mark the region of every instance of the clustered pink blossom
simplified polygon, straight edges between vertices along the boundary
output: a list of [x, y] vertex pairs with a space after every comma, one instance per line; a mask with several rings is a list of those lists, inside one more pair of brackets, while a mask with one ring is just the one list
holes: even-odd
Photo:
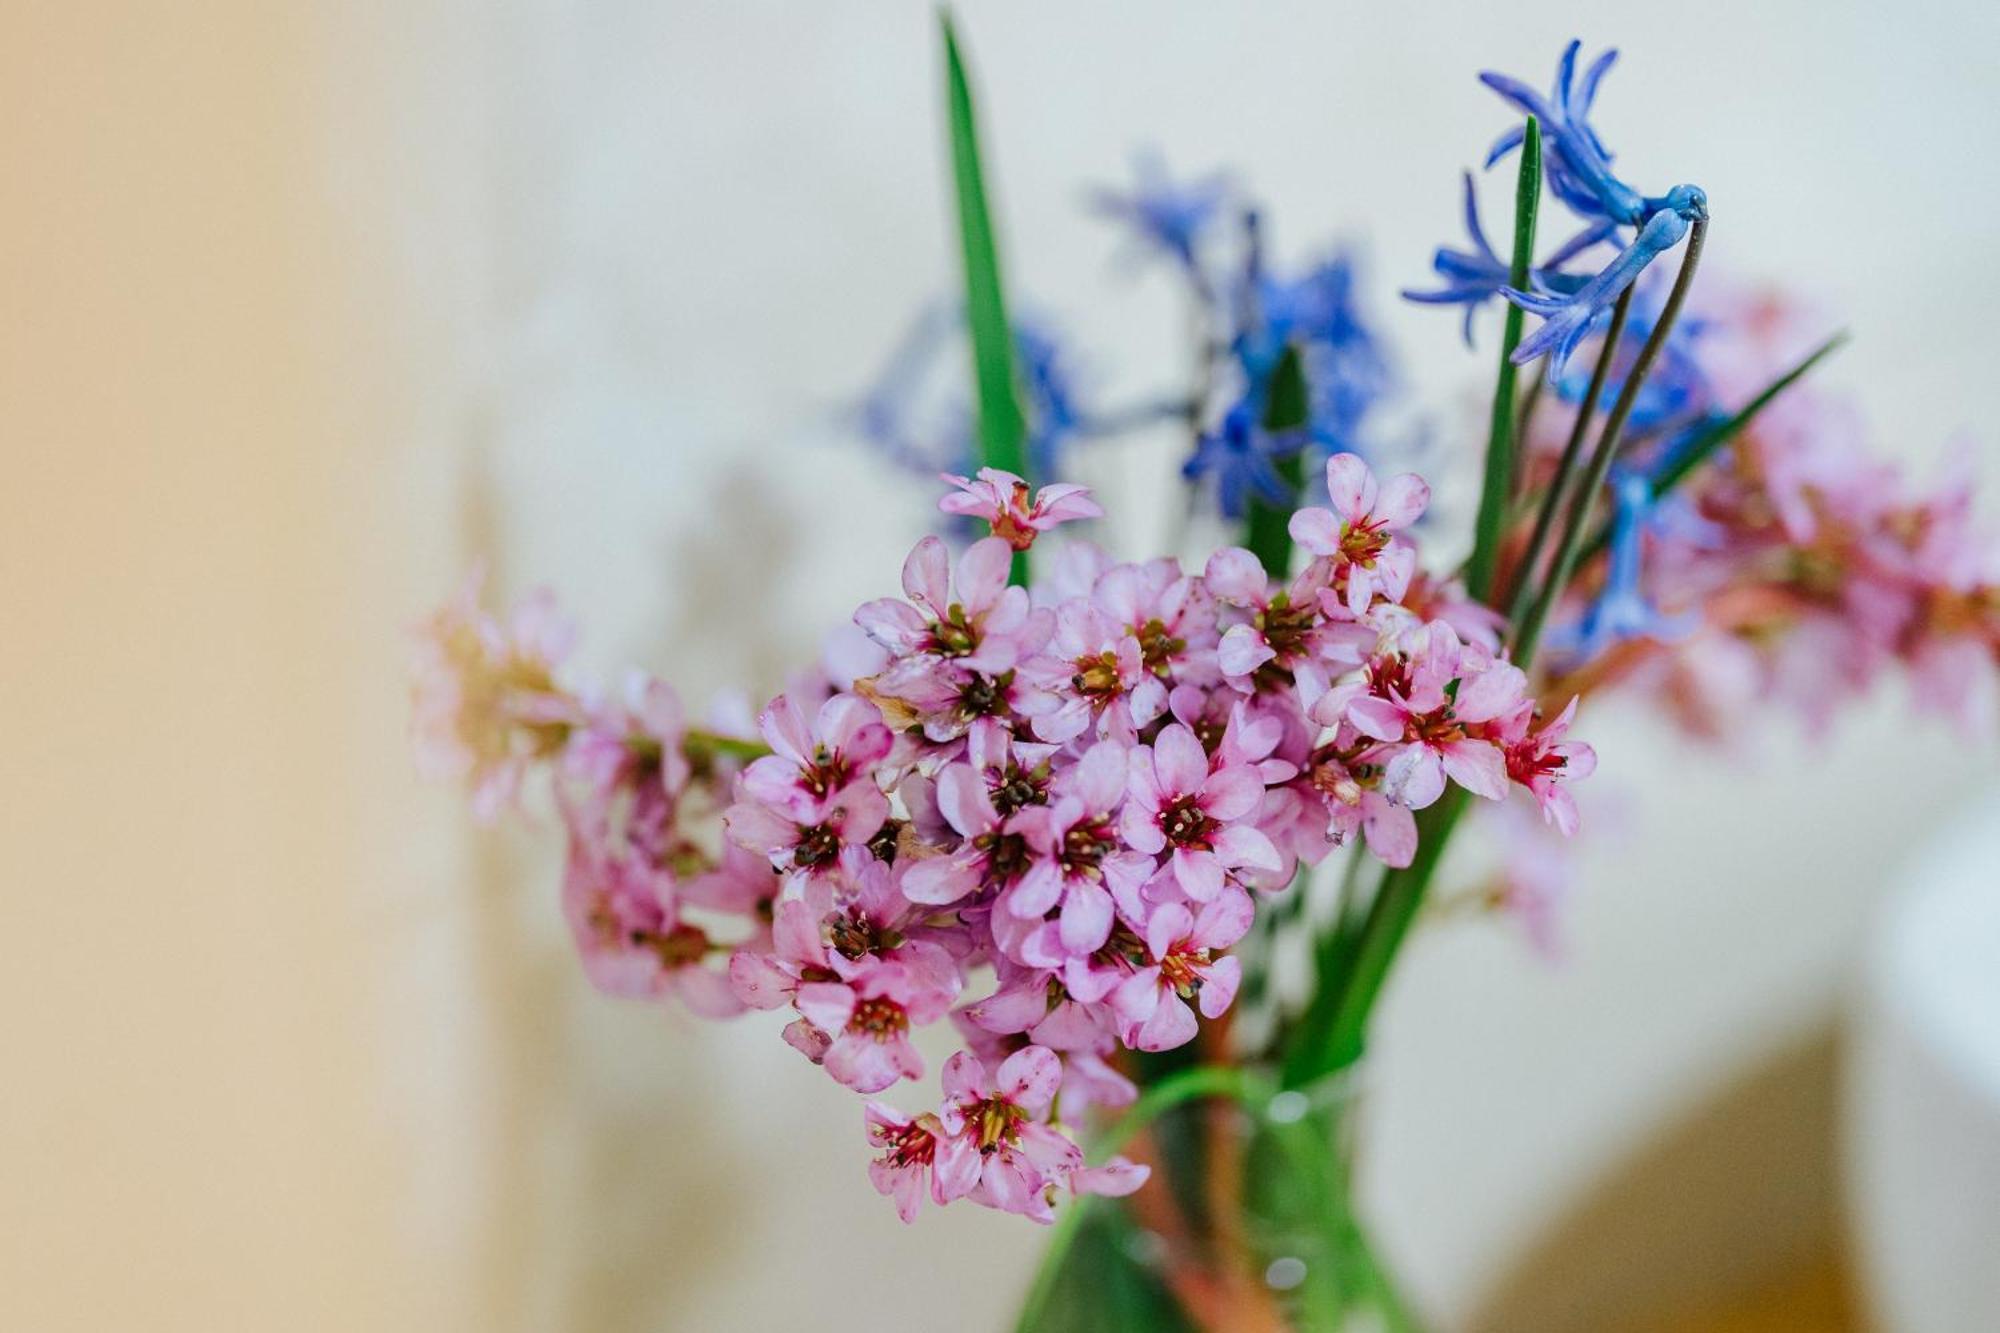
[[[1783, 703], [1821, 732], [1839, 707], [1867, 691], [1893, 667], [1907, 673], [1918, 706], [1952, 717], [1970, 730], [1991, 731], [2000, 653], [2000, 541], [1975, 521], [1970, 460], [1956, 456], [1937, 485], [1920, 489], [1868, 448], [1863, 423], [1850, 404], [1809, 378], [1770, 403], [1712, 464], [1690, 476], [1645, 534], [1646, 587], [1664, 617], [1688, 626], [1674, 642], [1635, 638], [1581, 664], [1561, 661], [1552, 692], [1563, 698], [1613, 687], [1652, 690], [1687, 731], [1708, 740], [1741, 736], [1763, 704]], [[1707, 332], [1694, 344], [1701, 370], [1730, 404], [1743, 402], [1796, 360], [1809, 341], [1803, 313], [1780, 299], [1725, 290], [1696, 312]], [[1564, 424], [1558, 417], [1539, 438], [1544, 456], [1557, 449]], [[1573, 605], [1594, 594], [1589, 574], [1574, 586]]]
[[946, 513], [983, 519], [989, 524], [992, 535], [1005, 540], [1015, 552], [1030, 550], [1038, 535], [1068, 521], [1101, 517], [1103, 512], [1084, 487], [1073, 484], [1057, 484], [1045, 487], [1030, 498], [1030, 487], [1023, 478], [1000, 469], [980, 468], [975, 479], [944, 473], [941, 478], [958, 489], [939, 500], [939, 510]]
[[[874, 1183], [908, 1220], [926, 1195], [941, 1204], [961, 1198], [1047, 1222], [1060, 1195], [1129, 1192], [1146, 1170], [1121, 1160], [1087, 1167], [1070, 1128], [1082, 1111], [1131, 1101], [1122, 1053], [1173, 1049], [1228, 1017], [1242, 971], [1235, 950], [1266, 896], [1359, 835], [1383, 863], [1409, 865], [1418, 837], [1413, 815], [1454, 785], [1493, 801], [1519, 788], [1565, 834], [1576, 824], [1565, 782], [1590, 772], [1591, 749], [1567, 737], [1571, 711], [1545, 719], [1484, 621], [1451, 583], [1419, 577], [1411, 531], [1429, 490], [1411, 474], [1379, 484], [1358, 457], [1337, 455], [1327, 467], [1332, 510], [1303, 509], [1291, 525], [1307, 558], [1296, 576], [1273, 582], [1247, 550], [1222, 550], [1193, 574], [1167, 559], [1121, 565], [1082, 543], [1039, 559], [1046, 576], [1030, 589], [1008, 583], [1013, 554], [1054, 522], [1097, 512], [1080, 491], [1051, 488], [1031, 503], [1017, 478], [984, 472], [945, 507], [988, 517], [995, 530], [953, 561], [938, 538], [921, 540], [902, 569], [904, 598], [870, 601], [853, 618], [877, 648], [874, 659], [797, 682], [758, 716], [762, 744], [690, 728], [664, 685], [645, 681], [615, 704], [590, 704], [554, 686], [552, 653], [492, 718], [470, 764], [475, 782], [516, 784], [521, 755], [549, 759], [572, 851], [564, 899], [591, 979], [619, 995], [680, 998], [702, 1015], [751, 1008], [789, 1014], [784, 1039], [843, 1086], [870, 1097], [927, 1074], [914, 1034], [947, 1019], [966, 1045], [945, 1064], [936, 1108], [911, 1115], [872, 1100], [865, 1111]], [[450, 700], [512, 680], [513, 642], [463, 606], [437, 626], [428, 693]], [[423, 713], [449, 735], [464, 732], [464, 704]]]

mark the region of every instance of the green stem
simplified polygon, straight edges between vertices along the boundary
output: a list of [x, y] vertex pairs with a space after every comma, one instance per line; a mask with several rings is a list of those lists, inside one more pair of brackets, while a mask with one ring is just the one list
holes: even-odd
[[1508, 625], [1517, 626], [1529, 605], [1535, 585], [1535, 576], [1562, 501], [1568, 481], [1574, 471], [1625, 326], [1635, 284], [1621, 293], [1614, 305], [1610, 326], [1605, 335], [1585, 396], [1578, 410], [1554, 475], [1542, 499], [1529, 543], [1516, 568], [1514, 592], [1508, 612]]
[[1387, 872], [1376, 894], [1354, 952], [1353, 961], [1339, 985], [1323, 1045], [1294, 1052], [1285, 1069], [1287, 1086], [1295, 1086], [1357, 1061], [1363, 1050], [1366, 1026], [1387, 975], [1417, 914], [1454, 828], [1470, 799], [1463, 789], [1454, 787], [1418, 816], [1419, 843], [1410, 867]]
[[[1513, 477], [1515, 444], [1515, 401], [1518, 370], [1511, 358], [1523, 334], [1524, 312], [1510, 303], [1506, 309], [1498, 377], [1494, 396], [1473, 551], [1467, 565], [1467, 587], [1474, 599], [1485, 600], [1490, 590]], [[1541, 138], [1538, 120], [1531, 115], [1527, 120], [1517, 179], [1515, 226], [1510, 278], [1515, 289], [1526, 290], [1532, 265], [1534, 237], [1541, 186]]]
[[[1270, 505], [1253, 494], [1248, 502], [1243, 545], [1259, 558], [1270, 578], [1282, 581], [1289, 576], [1293, 544], [1288, 527], [1304, 484], [1302, 448], [1274, 459], [1274, 467], [1287, 489], [1285, 502]], [[1310, 404], [1309, 390], [1298, 349], [1288, 343], [1274, 368], [1267, 389], [1262, 426], [1271, 436], [1282, 436], [1302, 431], [1309, 424]]]
[[[1228, 1097], [1253, 1106], [1268, 1101], [1275, 1090], [1268, 1078], [1255, 1071], [1235, 1066], [1201, 1065], [1182, 1070], [1148, 1089], [1092, 1146], [1088, 1161], [1100, 1166], [1168, 1110], [1188, 1101], [1208, 1097]], [[1031, 1333], [1039, 1326], [1066, 1259], [1094, 1199], [1078, 1198], [1056, 1222], [1016, 1326], [1020, 1333]]]
[[1621, 387], [1577, 491], [1547, 579], [1524, 622], [1518, 627], [1512, 657], [1524, 671], [1531, 664], [1541, 631], [1579, 563], [1585, 531], [1593, 505], [1614, 461], [1623, 428], [1646, 378], [1676, 320], [1697, 269], [1707, 230], [1707, 218], [1693, 221], [1679, 270], [1661, 313]]
[[771, 749], [761, 741], [732, 737], [701, 729], [689, 728], [683, 734], [683, 747], [691, 752], [699, 752], [748, 759], [753, 759], [772, 754]]

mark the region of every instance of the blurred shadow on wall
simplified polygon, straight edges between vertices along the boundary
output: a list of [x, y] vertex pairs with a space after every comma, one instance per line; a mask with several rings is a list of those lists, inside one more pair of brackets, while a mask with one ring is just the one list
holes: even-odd
[[[798, 660], [799, 633], [786, 629], [784, 605], [755, 591], [812, 585], [810, 563], [801, 560], [796, 533], [806, 528], [781, 510], [773, 489], [750, 464], [736, 464], [723, 473], [707, 493], [703, 524], [668, 539], [664, 566], [672, 589], [668, 602], [651, 619], [661, 630], [647, 638], [647, 658], [678, 683], [726, 688], [745, 694], [753, 711], [778, 689]], [[696, 712], [706, 692], [686, 689], [683, 700]], [[823, 615], [815, 613], [810, 623], [816, 625]]]
[[[728, 1262], [749, 1206], [739, 1183], [756, 1168], [718, 1118], [722, 1104], [671, 1055], [674, 1030], [661, 1013], [607, 999], [590, 989], [563, 941], [548, 848], [557, 831], [549, 825], [523, 836], [485, 829], [471, 835], [463, 902], [481, 1030], [464, 1099], [480, 1123], [482, 1195], [472, 1225], [475, 1326], [488, 1329], [575, 1328], [604, 1333], [672, 1326], [674, 1304], [688, 1297], [666, 1285], [703, 1272], [734, 1281]], [[667, 627], [659, 657], [670, 662], [693, 642], [712, 650], [703, 628], [727, 623], [737, 680], [766, 678], [757, 670], [781, 659], [774, 608], [740, 595], [791, 558], [787, 541], [739, 545], [741, 532], [774, 530], [767, 500], [747, 473], [738, 472], [718, 490], [710, 524], [671, 545], [668, 569], [732, 569], [739, 583], [696, 578], [672, 583], [687, 600], [652, 617]], [[488, 452], [470, 447], [461, 477], [461, 521], [466, 562], [486, 562], [489, 605], [506, 606], [519, 593], [504, 564], [505, 541]], [[677, 1255], [671, 1268], [659, 1262], [660, 1245], [670, 1236]]]
[[1838, 1261], [1840, 1233], [1836, 1143], [1837, 1043], [1830, 1025], [1743, 1075], [1607, 1175], [1595, 1191], [1538, 1239], [1467, 1324], [1474, 1333], [1845, 1333], [1862, 1328]]

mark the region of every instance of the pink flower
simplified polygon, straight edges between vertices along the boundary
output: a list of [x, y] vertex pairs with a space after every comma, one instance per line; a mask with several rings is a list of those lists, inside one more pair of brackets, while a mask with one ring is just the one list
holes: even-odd
[[812, 820], [823, 816], [836, 798], [856, 782], [873, 784], [872, 766], [889, 754], [894, 740], [875, 706], [852, 694], [835, 694], [822, 703], [810, 728], [802, 711], [783, 694], [774, 699], [758, 717], [759, 728], [774, 753], [754, 760], [743, 773], [742, 786], [747, 795], [762, 803]]
[[882, 1153], [870, 1162], [868, 1171], [871, 1182], [879, 1194], [893, 1198], [899, 1216], [904, 1223], [914, 1222], [926, 1192], [940, 1207], [948, 1202], [937, 1167], [940, 1149], [947, 1146], [937, 1116], [927, 1114], [912, 1118], [880, 1102], [871, 1100], [865, 1106], [865, 1121], [869, 1142]]
[[1308, 768], [1302, 785], [1325, 813], [1327, 838], [1334, 846], [1344, 845], [1358, 829], [1372, 852], [1388, 866], [1399, 868], [1410, 866], [1419, 840], [1412, 812], [1387, 798], [1375, 787], [1382, 775], [1379, 766], [1343, 760], [1331, 746], [1318, 754]]
[[658, 999], [676, 995], [696, 1014], [715, 1018], [732, 1016], [743, 1009], [722, 972], [702, 966], [714, 947], [700, 927], [678, 921], [672, 911], [671, 878], [666, 872], [628, 859], [602, 856], [581, 840], [571, 839], [563, 885], [563, 908], [587, 976], [598, 989], [622, 999]]
[[840, 980], [829, 964], [818, 921], [811, 908], [799, 900], [780, 901], [775, 910], [770, 949], [740, 948], [729, 959], [728, 975], [733, 991], [747, 1006], [762, 1010], [777, 1009], [793, 1001], [801, 985]]
[[983, 519], [990, 524], [993, 536], [1006, 541], [1014, 551], [1028, 551], [1039, 534], [1064, 522], [1102, 517], [1103, 510], [1088, 497], [1087, 487], [1060, 483], [1042, 488], [1030, 503], [1030, 488], [1024, 479], [999, 469], [981, 468], [975, 480], [948, 473], [941, 477], [960, 491], [941, 498], [938, 507], [943, 512]]
[[833, 794], [816, 813], [799, 814], [744, 799], [729, 807], [723, 816], [729, 837], [743, 848], [765, 855], [777, 869], [786, 873], [821, 911], [830, 903], [841, 854], [849, 848], [863, 848], [882, 829], [890, 811], [886, 799], [871, 781], [856, 782]]
[[930, 969], [886, 960], [848, 981], [803, 982], [793, 1000], [805, 1021], [833, 1039], [824, 1056], [824, 1068], [840, 1083], [866, 1095], [881, 1091], [900, 1078], [921, 1078], [924, 1063], [908, 1037], [913, 1026], [924, 1026], [942, 1017], [956, 997], [956, 987], [943, 985]]
[[1063, 1080], [1061, 1063], [1053, 1051], [1033, 1045], [1011, 1054], [991, 1073], [975, 1054], [962, 1050], [948, 1061], [942, 1075], [945, 1097], [939, 1118], [950, 1143], [936, 1155], [943, 1198], [969, 1197], [981, 1204], [1046, 1223], [1053, 1220], [1053, 1195], [1058, 1188], [1104, 1193], [1128, 1193], [1145, 1181], [1146, 1169], [1119, 1159], [1095, 1169], [1085, 1167], [1081, 1150], [1062, 1130], [1042, 1120]]
[[1097, 735], [1132, 742], [1138, 730], [1159, 716], [1165, 710], [1166, 688], [1147, 668], [1140, 639], [1085, 600], [1064, 603], [1055, 611], [1054, 630], [1046, 655], [1031, 660], [1022, 667], [1032, 683], [1060, 701], [1057, 707], [1034, 718], [1035, 734], [1044, 741], [1061, 744], [1085, 733], [1095, 724]]
[[1302, 548], [1333, 563], [1337, 588], [1344, 592], [1343, 602], [1356, 617], [1363, 614], [1377, 594], [1389, 601], [1400, 601], [1415, 569], [1415, 550], [1407, 541], [1392, 535], [1411, 526], [1427, 507], [1430, 487], [1414, 474], [1400, 474], [1379, 487], [1367, 464], [1356, 455], [1342, 452], [1327, 460], [1327, 486], [1333, 509], [1304, 508], [1295, 513], [1289, 523], [1290, 534]]
[[1573, 836], [1579, 823], [1575, 801], [1565, 783], [1586, 778], [1596, 769], [1596, 752], [1587, 744], [1563, 739], [1573, 721], [1578, 701], [1573, 697], [1557, 717], [1535, 730], [1527, 727], [1533, 704], [1526, 705], [1521, 711], [1521, 738], [1508, 746], [1505, 753], [1508, 776], [1532, 792], [1546, 821], [1566, 836]]
[[1198, 1024], [1187, 1000], [1196, 1001], [1204, 1017], [1216, 1019], [1230, 1007], [1240, 981], [1241, 963], [1235, 956], [1214, 957], [1216, 951], [1235, 945], [1248, 930], [1255, 910], [1250, 898], [1240, 892], [1224, 893], [1202, 906], [1199, 917], [1177, 902], [1156, 907], [1145, 931], [1149, 960], [1118, 988], [1112, 1002], [1128, 1027], [1127, 1042], [1138, 1050], [1159, 1051], [1183, 1045], [1195, 1036]]
[[1315, 718], [1328, 726], [1345, 719], [1360, 733], [1386, 745], [1382, 791], [1392, 802], [1420, 810], [1441, 796], [1447, 776], [1475, 794], [1497, 800], [1506, 794], [1506, 762], [1499, 747], [1479, 732], [1520, 705], [1526, 686], [1525, 674], [1510, 664], [1491, 660], [1482, 650], [1463, 648], [1448, 625], [1434, 622], [1405, 636], [1404, 652], [1374, 660], [1366, 687], [1358, 692], [1344, 689], [1330, 694], [1315, 709]]
[[1100, 613], [1130, 633], [1140, 646], [1142, 668], [1165, 683], [1214, 683], [1213, 651], [1218, 637], [1215, 599], [1203, 580], [1184, 574], [1175, 560], [1163, 558], [1141, 563], [1118, 564], [1102, 572], [1087, 595]]
[[558, 756], [583, 718], [581, 704], [554, 681], [554, 670], [571, 646], [574, 634], [548, 594], [538, 591], [520, 603], [504, 626], [479, 606], [483, 572], [475, 570], [452, 600], [418, 629], [413, 674], [413, 723], [419, 766], [430, 776], [465, 780], [471, 790], [474, 816], [489, 823], [515, 801], [528, 769]]
[[1267, 836], [1248, 821], [1261, 806], [1265, 785], [1256, 767], [1245, 763], [1210, 771], [1209, 758], [1190, 729], [1177, 722], [1162, 728], [1152, 747], [1136, 747], [1131, 756], [1128, 796], [1119, 827], [1128, 845], [1147, 854], [1169, 853], [1172, 875], [1189, 898], [1206, 903], [1221, 893], [1227, 870], [1278, 870], [1283, 862]]
[[[1125, 794], [1126, 749], [1113, 740], [1094, 745], [1065, 775], [1066, 781], [1052, 805], [1023, 809], [1009, 823], [1025, 838], [1032, 860], [1018, 882], [999, 902], [1000, 909], [1017, 920], [1034, 921], [1060, 907], [1057, 934], [1061, 957], [1086, 954], [1102, 946], [1111, 933], [1116, 898], [1133, 896], [1154, 867], [1151, 858], [1119, 847], [1112, 818]], [[1025, 961], [1055, 961], [1038, 956]]]
[[767, 943], [782, 880], [766, 858], [725, 840], [719, 864], [680, 883], [680, 897], [684, 903], [747, 920], [753, 928], [752, 942]]
[[1230, 626], [1221, 636], [1216, 661], [1220, 670], [1239, 691], [1255, 692], [1261, 684], [1295, 682], [1306, 708], [1327, 688], [1328, 668], [1357, 665], [1379, 637], [1373, 626], [1355, 620], [1330, 620], [1320, 607], [1323, 571], [1307, 568], [1286, 587], [1273, 590], [1259, 559], [1246, 549], [1226, 548], [1211, 556], [1203, 578], [1208, 591], [1225, 603], [1249, 610], [1250, 620]]
[[904, 874], [904, 890], [913, 900], [932, 905], [947, 905], [984, 888], [999, 889], [1014, 883], [1029, 865], [1027, 844], [1021, 833], [998, 811], [983, 776], [969, 764], [954, 764], [940, 772], [935, 793], [939, 810], [962, 841], [956, 851], [913, 862]]
[[668, 866], [686, 846], [676, 829], [677, 803], [690, 782], [691, 767], [683, 749], [685, 722], [679, 698], [667, 683], [636, 674], [628, 680], [625, 704], [591, 709], [583, 726], [573, 733], [561, 766], [571, 782], [559, 793], [561, 810], [573, 833], [638, 856], [656, 866]]
[[964, 1010], [966, 1017], [984, 1031], [1002, 1035], [1025, 1034], [1031, 1042], [1062, 1052], [1104, 1050], [1115, 1035], [1113, 1016], [1108, 1005], [1081, 1001], [1067, 990], [1057, 972], [1042, 968], [1017, 968], [994, 994]]
[[[878, 598], [857, 610], [854, 622], [897, 658], [950, 663], [971, 671], [993, 676], [1012, 667], [1022, 651], [1020, 637], [1030, 618], [1027, 591], [1008, 585], [1011, 555], [1007, 542], [993, 537], [973, 543], [959, 559], [954, 590], [945, 544], [935, 536], [926, 536], [914, 548], [903, 568], [903, 583], [909, 602]], [[913, 664], [890, 667], [888, 679]]]

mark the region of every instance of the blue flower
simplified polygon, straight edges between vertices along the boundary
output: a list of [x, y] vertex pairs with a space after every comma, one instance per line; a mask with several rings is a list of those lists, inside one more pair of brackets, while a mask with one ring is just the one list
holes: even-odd
[[1128, 226], [1143, 245], [1161, 252], [1191, 271], [1197, 269], [1197, 253], [1201, 240], [1219, 214], [1229, 194], [1228, 180], [1221, 172], [1179, 184], [1170, 178], [1157, 154], [1145, 153], [1134, 159], [1136, 184], [1128, 194], [1101, 187], [1091, 194], [1094, 211]]
[[[1585, 220], [1637, 228], [1637, 235], [1613, 262], [1589, 281], [1566, 291], [1562, 285], [1531, 282], [1529, 292], [1506, 287], [1502, 294], [1518, 307], [1543, 317], [1544, 322], [1511, 356], [1517, 365], [1551, 354], [1551, 373], [1560, 375], [1567, 359], [1619, 296], [1654, 259], [1680, 242], [1691, 224], [1708, 217], [1706, 194], [1696, 186], [1679, 184], [1661, 196], [1647, 196], [1613, 175], [1612, 156], [1588, 120], [1600, 82], [1617, 56], [1609, 49], [1590, 64], [1579, 85], [1574, 72], [1581, 43], [1573, 40], [1563, 51], [1551, 93], [1546, 97], [1513, 78], [1489, 71], [1479, 79], [1523, 113], [1534, 116], [1542, 125], [1544, 175], [1555, 195]], [[1488, 167], [1519, 146], [1526, 135], [1524, 124], [1502, 135], [1488, 155]]]
[[[881, 375], [848, 416], [852, 429], [894, 465], [933, 480], [939, 471], [970, 472], [975, 466], [975, 422], [959, 364], [946, 355], [963, 333], [963, 310], [939, 301], [924, 309], [898, 343]], [[1093, 417], [1081, 400], [1068, 349], [1047, 325], [1033, 319], [1017, 318], [1014, 329], [1015, 355], [1027, 428], [1025, 445], [1030, 470], [1039, 483], [1065, 476], [1067, 445], [1095, 428]]]
[[1191, 481], [1212, 480], [1222, 515], [1236, 520], [1244, 516], [1252, 493], [1274, 506], [1289, 506], [1292, 502], [1289, 489], [1272, 462], [1280, 451], [1272, 437], [1258, 427], [1254, 397], [1248, 394], [1225, 414], [1219, 428], [1200, 437], [1195, 451], [1183, 465], [1183, 476]]
[[1014, 332], [1017, 373], [1023, 388], [1028, 429], [1026, 448], [1030, 470], [1040, 484], [1064, 476], [1064, 454], [1068, 442], [1091, 428], [1091, 422], [1081, 403], [1068, 352], [1048, 328], [1024, 319], [1016, 321]]
[[[1615, 49], [1606, 50], [1586, 70], [1580, 87], [1575, 86], [1575, 66], [1581, 43], [1573, 39], [1562, 53], [1552, 91], [1546, 98], [1517, 79], [1489, 71], [1479, 75], [1481, 81], [1526, 115], [1536, 116], [1542, 130], [1544, 173], [1553, 192], [1578, 215], [1640, 228], [1657, 210], [1671, 205], [1666, 197], [1647, 197], [1615, 176], [1611, 169], [1612, 155], [1587, 121], [1600, 83], [1618, 55]], [[1490, 167], [1523, 143], [1525, 124], [1505, 132], [1491, 148], [1485, 164]]]
[[[1460, 305], [1464, 308], [1463, 337], [1471, 347], [1473, 313], [1508, 286], [1511, 276], [1511, 265], [1496, 254], [1480, 223], [1473, 178], [1470, 172], [1464, 174], [1464, 218], [1473, 249], [1464, 251], [1441, 245], [1434, 254], [1433, 268], [1446, 284], [1437, 291], [1402, 290], [1403, 298], [1419, 303]], [[1574, 292], [1586, 279], [1558, 271], [1561, 265], [1612, 235], [1617, 224], [1607, 219], [1593, 223], [1563, 245], [1531, 274], [1531, 282], [1540, 289], [1556, 292]]]
[[1653, 260], [1679, 243], [1693, 221], [1707, 217], [1705, 195], [1696, 187], [1676, 186], [1665, 205], [1650, 216], [1633, 241], [1600, 273], [1570, 292], [1545, 289], [1526, 293], [1507, 286], [1501, 293], [1516, 306], [1542, 317], [1543, 323], [1517, 346], [1511, 358], [1515, 364], [1525, 364], [1545, 354], [1551, 355], [1550, 373], [1560, 376], [1569, 357], [1624, 290], [1631, 285]]
[[[1331, 452], [1367, 453], [1361, 434], [1365, 418], [1395, 388], [1395, 368], [1383, 344], [1364, 318], [1356, 294], [1356, 265], [1350, 253], [1337, 252], [1295, 279], [1282, 279], [1267, 273], [1255, 259], [1257, 248], [1253, 246], [1239, 326], [1230, 344], [1246, 381], [1262, 394], [1288, 345], [1298, 350], [1308, 387], [1309, 413], [1305, 431], [1278, 442], [1279, 454], [1312, 442]], [[1253, 407], [1261, 420], [1261, 396]]]
[[[1680, 428], [1692, 418], [1704, 418], [1713, 400], [1713, 390], [1699, 359], [1697, 344], [1713, 327], [1710, 321], [1684, 314], [1672, 327], [1636, 397], [1628, 420], [1629, 436], [1636, 446], [1638, 438], [1669, 429], [1678, 440]], [[1636, 293], [1623, 334], [1623, 345], [1614, 356], [1603, 391], [1606, 399], [1616, 399], [1642, 343], [1649, 337], [1661, 314], [1667, 282], [1642, 280], [1641, 289]], [[1579, 363], [1550, 381], [1562, 401], [1576, 405], [1585, 397], [1592, 371]]]
[[1611, 478], [1614, 514], [1605, 585], [1577, 622], [1550, 633], [1548, 647], [1571, 661], [1572, 666], [1587, 663], [1618, 643], [1641, 636], [1669, 642], [1686, 636], [1699, 624], [1699, 614], [1690, 611], [1669, 617], [1658, 610], [1642, 589], [1642, 558], [1646, 532], [1656, 521], [1655, 503], [1647, 476], [1637, 471], [1622, 471]]

